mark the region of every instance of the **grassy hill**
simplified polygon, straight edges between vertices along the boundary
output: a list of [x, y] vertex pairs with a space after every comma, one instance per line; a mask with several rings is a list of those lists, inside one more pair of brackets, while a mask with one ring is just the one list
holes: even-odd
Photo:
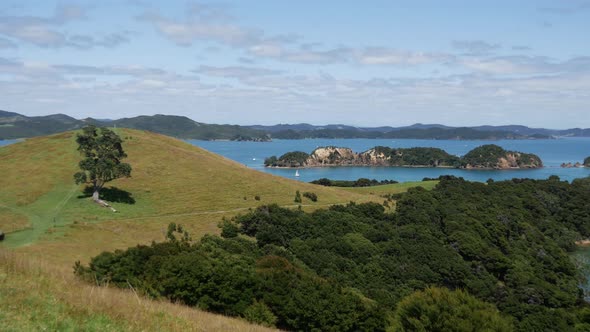
[[[125, 160], [133, 166], [132, 177], [109, 182], [107, 193], [116, 199], [112, 205], [119, 211], [114, 213], [93, 203], [83, 192], [84, 187], [72, 183], [80, 156], [76, 150], [75, 131], [30, 139], [0, 149], [0, 168], [3, 172], [0, 182], [0, 227], [7, 235], [1, 246], [11, 249], [0, 249], [0, 298], [14, 298], [7, 310], [0, 313], [0, 320], [11, 319], [12, 329], [72, 329], [103, 330], [230, 330], [255, 330], [259, 329], [242, 321], [204, 313], [195, 309], [139, 298], [133, 293], [113, 289], [101, 290], [78, 281], [71, 275], [74, 261], [88, 262], [89, 258], [103, 251], [129, 247], [137, 244], [163, 240], [166, 227], [170, 222], [181, 223], [195, 239], [206, 233], [219, 233], [217, 225], [223, 217], [230, 217], [262, 204], [276, 203], [295, 208], [294, 198], [296, 190], [316, 192], [319, 202], [303, 201], [303, 209], [314, 209], [337, 203], [356, 201], [383, 200], [373, 195], [353, 192], [294, 181], [253, 170], [235, 162], [173, 138], [154, 133], [127, 129], [116, 129], [124, 141], [124, 147], [129, 157]], [[152, 316], [159, 315], [169, 320], [179, 319], [182, 323], [158, 326]], [[15, 289], [36, 289], [35, 293], [22, 293]], [[22, 309], [30, 304], [34, 311], [24, 314]], [[55, 322], [61, 320], [72, 325], [56, 326]], [[204, 317], [201, 321], [189, 318]]]

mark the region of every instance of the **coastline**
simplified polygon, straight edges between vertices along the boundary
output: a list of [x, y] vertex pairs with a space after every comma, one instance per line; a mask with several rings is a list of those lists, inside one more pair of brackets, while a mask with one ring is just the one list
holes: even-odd
[[413, 165], [403, 166], [393, 165], [389, 166], [379, 165], [355, 165], [347, 164], [345, 165], [325, 165], [303, 166], [298, 166], [294, 167], [288, 166], [264, 166], [264, 168], [279, 169], [306, 169], [317, 168], [356, 167], [368, 167], [391, 168], [420, 168], [443, 169], [454, 169], [470, 171], [483, 171], [496, 170], [500, 171], [521, 170], [525, 170], [542, 169], [546, 167], [523, 167], [501, 168], [490, 168], [476, 167], [468, 168], [464, 167], [442, 166]]

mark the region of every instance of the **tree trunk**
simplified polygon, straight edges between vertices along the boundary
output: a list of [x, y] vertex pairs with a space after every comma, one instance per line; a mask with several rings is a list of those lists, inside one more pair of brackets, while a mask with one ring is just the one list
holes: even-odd
[[116, 212], [116, 209], [115, 209], [108, 204], [108, 203], [104, 201], [99, 198], [99, 194], [100, 188], [96, 187], [95, 186], [94, 191], [92, 197], [93, 201], [98, 204], [104, 207], [108, 207], [114, 212]]
[[98, 202], [100, 201], [99, 196], [99, 189], [97, 188], [96, 187], [93, 193], [92, 198], [95, 202], [99, 203]]

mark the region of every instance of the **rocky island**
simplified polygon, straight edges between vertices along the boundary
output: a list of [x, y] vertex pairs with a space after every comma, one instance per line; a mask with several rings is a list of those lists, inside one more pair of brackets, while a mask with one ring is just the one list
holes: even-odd
[[289, 152], [279, 157], [273, 156], [265, 160], [265, 167], [319, 167], [342, 166], [376, 166], [399, 167], [439, 167], [473, 169], [507, 169], [538, 168], [542, 167], [542, 160], [537, 155], [505, 150], [497, 145], [490, 144], [481, 146], [472, 150], [462, 157], [454, 156], [439, 148], [422, 147], [406, 148], [393, 148], [381, 146], [377, 146], [361, 153], [356, 153], [349, 148], [329, 146], [317, 148], [310, 154], [300, 151]]

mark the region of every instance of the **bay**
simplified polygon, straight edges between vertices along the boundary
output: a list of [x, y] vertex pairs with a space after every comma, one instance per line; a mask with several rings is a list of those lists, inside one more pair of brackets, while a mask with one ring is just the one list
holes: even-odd
[[12, 144], [21, 141], [19, 140], [0, 140], [0, 147]]
[[[359, 178], [367, 178], [381, 180], [395, 180], [400, 182], [419, 181], [426, 177], [434, 178], [444, 175], [452, 175], [465, 178], [467, 180], [484, 182], [489, 179], [500, 180], [519, 178], [545, 179], [552, 175], [557, 175], [563, 180], [571, 181], [576, 178], [590, 177], [590, 168], [560, 168], [562, 162], [581, 162], [590, 155], [590, 138], [583, 138], [566, 138], [542, 140], [514, 140], [480, 141], [392, 139], [316, 139], [294, 140], [274, 140], [270, 142], [203, 141], [195, 140], [186, 140], [187, 142], [223, 156], [257, 170], [288, 178], [307, 182], [321, 178], [344, 180], [355, 180]], [[303, 151], [309, 153], [318, 147], [327, 146], [349, 147], [356, 152], [361, 152], [378, 145], [403, 148], [416, 147], [437, 147], [455, 155], [462, 156], [472, 149], [485, 144], [497, 144], [505, 149], [537, 154], [543, 161], [545, 168], [529, 170], [469, 170], [434, 168], [365, 167], [339, 167], [307, 168], [299, 170], [300, 177], [295, 177], [295, 169], [264, 168], [264, 159], [274, 155], [278, 156], [291, 151]]]

